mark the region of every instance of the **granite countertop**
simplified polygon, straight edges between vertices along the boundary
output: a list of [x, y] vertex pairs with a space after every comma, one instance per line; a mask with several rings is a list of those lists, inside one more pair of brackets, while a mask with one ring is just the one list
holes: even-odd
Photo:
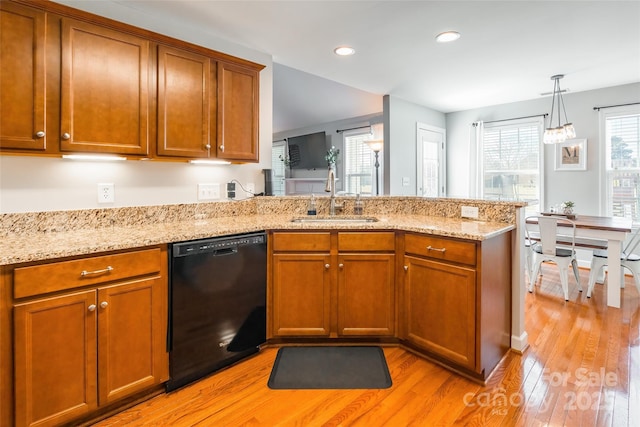
[[5, 265], [45, 260], [73, 256], [94, 254], [107, 251], [128, 249], [226, 235], [264, 230], [300, 230], [323, 229], [368, 230], [399, 230], [481, 241], [516, 228], [513, 224], [502, 222], [481, 221], [414, 214], [388, 214], [370, 215], [376, 218], [377, 222], [357, 223], [346, 222], [296, 223], [290, 221], [294, 218], [303, 216], [285, 212], [280, 214], [243, 214], [235, 216], [223, 216], [197, 220], [182, 220], [125, 225], [104, 226], [71, 230], [36, 232], [25, 231], [12, 233], [3, 236], [0, 242], [0, 265]]

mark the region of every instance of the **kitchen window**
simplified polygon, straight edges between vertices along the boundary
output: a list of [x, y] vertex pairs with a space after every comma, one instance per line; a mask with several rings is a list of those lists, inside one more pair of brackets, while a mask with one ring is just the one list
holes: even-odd
[[611, 216], [632, 218], [635, 224], [640, 222], [640, 107], [632, 108], [627, 107], [601, 112], [602, 128], [604, 132], [604, 162], [605, 178], [604, 198], [605, 204], [604, 209], [606, 216]]
[[[345, 183], [343, 189], [346, 193], [371, 195], [375, 194], [375, 160], [374, 153], [371, 149], [365, 142], [374, 138], [373, 132], [368, 130], [362, 131], [344, 132], [344, 175]], [[382, 150], [379, 154], [379, 176], [382, 176]], [[382, 194], [382, 187], [380, 187], [380, 194]]]
[[283, 141], [277, 141], [272, 143], [272, 189], [273, 195], [285, 195], [285, 171], [286, 167], [283, 159], [286, 159], [287, 149], [286, 141], [282, 140]]
[[525, 211], [530, 212], [537, 212], [541, 210], [541, 192], [542, 148], [541, 139], [543, 127], [543, 117], [533, 120], [480, 124], [481, 148], [480, 165], [480, 189], [482, 197], [489, 200], [501, 200], [510, 201], [517, 200], [530, 202]]

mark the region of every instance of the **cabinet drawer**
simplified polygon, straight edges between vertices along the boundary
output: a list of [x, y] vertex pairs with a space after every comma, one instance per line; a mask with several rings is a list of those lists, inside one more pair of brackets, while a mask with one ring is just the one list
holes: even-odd
[[475, 243], [470, 242], [423, 235], [405, 234], [405, 252], [425, 257], [471, 265], [476, 265], [476, 247]]
[[345, 251], [374, 251], [378, 252], [383, 251], [395, 251], [395, 232], [338, 232], [338, 250], [342, 252]]
[[278, 232], [273, 234], [273, 245], [272, 247], [274, 252], [326, 252], [330, 251], [331, 241], [329, 232], [302, 232], [298, 233]]
[[15, 268], [14, 273], [14, 298], [20, 298], [107, 282], [137, 276], [159, 272], [163, 261], [160, 248], [110, 255], [98, 256], [69, 261], [65, 261], [27, 267]]

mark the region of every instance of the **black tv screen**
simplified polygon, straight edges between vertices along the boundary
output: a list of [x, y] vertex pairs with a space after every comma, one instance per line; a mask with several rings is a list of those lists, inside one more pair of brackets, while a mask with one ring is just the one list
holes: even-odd
[[318, 132], [316, 133], [287, 138], [288, 150], [290, 161], [290, 167], [293, 169], [304, 169], [327, 168], [327, 163], [325, 157], [327, 150], [326, 136], [325, 132]]

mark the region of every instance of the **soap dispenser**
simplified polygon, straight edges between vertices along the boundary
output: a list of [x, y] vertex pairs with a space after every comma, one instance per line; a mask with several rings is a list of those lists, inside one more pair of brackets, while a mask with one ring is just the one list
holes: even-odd
[[357, 215], [362, 215], [363, 213], [363, 201], [362, 201], [359, 193], [358, 193], [355, 200], [354, 207], [354, 214]]
[[314, 194], [312, 194], [309, 202], [307, 214], [310, 215], [316, 215], [316, 202]]

